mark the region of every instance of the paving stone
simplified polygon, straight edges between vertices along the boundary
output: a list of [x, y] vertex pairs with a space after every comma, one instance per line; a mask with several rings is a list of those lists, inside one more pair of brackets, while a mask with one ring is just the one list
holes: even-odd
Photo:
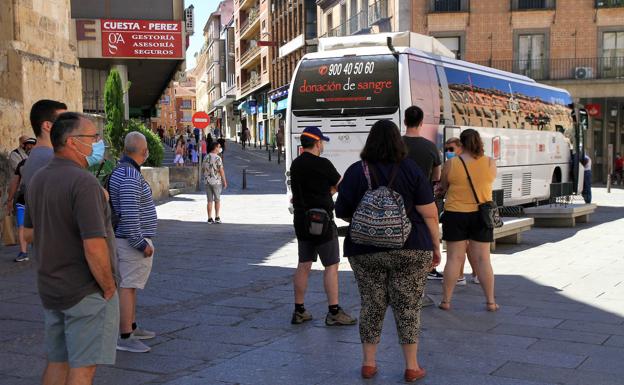
[[121, 369], [106, 365], [102, 366], [98, 366], [94, 382], [94, 385], [115, 385], [130, 384], [135, 385], [146, 384], [160, 377], [156, 374], [147, 373], [139, 371]]
[[494, 372], [494, 376], [541, 382], [574, 385], [622, 385], [622, 380], [621, 376], [609, 373], [587, 371], [572, 369], [555, 368], [532, 364], [509, 362]]
[[115, 367], [118, 368], [144, 372], [155, 374], [166, 374], [175, 373], [199, 365], [203, 364], [203, 361], [195, 359], [186, 358], [182, 360], [180, 359], [173, 359], [169, 356], [147, 353], [136, 353], [122, 352], [118, 351]]
[[214, 303], [214, 305], [219, 306], [223, 306], [239, 308], [264, 309], [272, 309], [279, 306], [271, 301], [257, 298], [239, 297], [234, 297], [223, 300]]
[[219, 358], [226, 359], [234, 357], [242, 353], [253, 349], [253, 347], [249, 347], [238, 344], [217, 343], [217, 342], [206, 343], [205, 341], [197, 340], [190, 340], [177, 338], [154, 346], [150, 353], [161, 355], [168, 356], [172, 359], [188, 358], [206, 361], [211, 361]]
[[591, 322], [572, 320], [567, 320], [556, 327], [560, 329], [582, 331], [592, 332], [606, 334], [613, 334], [621, 336], [624, 336], [624, 325], [620, 325], [608, 324], [596, 322]]
[[531, 326], [502, 324], [491, 330], [492, 333], [519, 336], [532, 337], [542, 339], [551, 339], [574, 342], [580, 342], [592, 344], [602, 344], [610, 336], [605, 334], [581, 332], [547, 328], [542, 328]]
[[269, 343], [273, 339], [285, 335], [286, 331], [278, 330], [255, 329], [236, 327], [202, 325], [189, 328], [179, 332], [174, 333], [175, 336], [186, 339], [192, 339], [209, 342], [219, 342], [250, 346], [255, 346]]
[[604, 344], [604, 345], [624, 348], [624, 336], [618, 335], [614, 335], [609, 338]]

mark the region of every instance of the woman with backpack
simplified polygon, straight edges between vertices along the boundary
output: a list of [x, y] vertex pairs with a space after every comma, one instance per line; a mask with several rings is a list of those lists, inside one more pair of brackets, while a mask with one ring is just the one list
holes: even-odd
[[406, 368], [404, 377], [407, 382], [412, 382], [424, 377], [427, 372], [418, 365], [417, 354], [420, 319], [421, 298], [426, 282], [427, 273], [440, 262], [438, 215], [429, 181], [414, 161], [406, 159], [407, 151], [401, 139], [398, 127], [390, 120], [381, 120], [373, 125], [361, 155], [362, 161], [356, 162], [348, 168], [339, 187], [339, 194], [335, 208], [337, 216], [352, 223], [344, 243], [344, 254], [349, 260], [357, 282], [361, 298], [360, 335], [363, 348], [363, 363], [361, 371], [362, 378], [373, 378], [377, 373], [376, 352], [380, 339], [385, 314], [388, 304], [392, 307], [405, 360]]
[[444, 310], [450, 310], [453, 291], [457, 281], [461, 274], [460, 269], [466, 254], [468, 245], [470, 255], [476, 262], [477, 274], [486, 298], [486, 310], [495, 312], [499, 309], [494, 296], [494, 276], [490, 259], [490, 244], [493, 240], [493, 229], [488, 227], [484, 221], [479, 210], [479, 205], [492, 200], [492, 185], [496, 176], [496, 161], [484, 154], [484, 145], [478, 132], [473, 129], [468, 129], [461, 132], [460, 139], [462, 147], [462, 153], [446, 162], [443, 169], [440, 185], [440, 189], [446, 192], [443, 219], [443, 238], [446, 242], [447, 248], [447, 260], [444, 271], [443, 290], [443, 298], [438, 308]]

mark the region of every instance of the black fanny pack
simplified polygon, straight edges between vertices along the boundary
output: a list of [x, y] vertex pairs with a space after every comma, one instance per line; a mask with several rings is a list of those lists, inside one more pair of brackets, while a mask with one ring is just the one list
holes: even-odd
[[327, 212], [327, 211], [321, 208], [314, 208], [306, 211], [304, 216], [305, 220], [305, 229], [307, 233], [311, 236], [322, 236], [326, 234], [330, 226], [331, 218]]

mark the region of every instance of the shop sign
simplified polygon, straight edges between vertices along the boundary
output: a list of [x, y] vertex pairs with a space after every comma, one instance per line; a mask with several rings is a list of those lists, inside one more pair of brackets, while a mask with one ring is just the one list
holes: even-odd
[[182, 21], [144, 20], [119, 20], [101, 19], [102, 39], [102, 57], [142, 58], [180, 59], [184, 57], [182, 29]]

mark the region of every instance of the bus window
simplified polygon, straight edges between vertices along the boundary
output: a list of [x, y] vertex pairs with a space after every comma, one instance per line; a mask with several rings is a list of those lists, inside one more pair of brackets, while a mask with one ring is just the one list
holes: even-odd
[[420, 107], [424, 112], [424, 124], [439, 124], [441, 113], [440, 92], [440, 88], [438, 79], [434, 65], [421, 62], [414, 60], [409, 60], [410, 83], [412, 104]]
[[318, 59], [307, 59], [302, 61], [295, 76], [292, 99], [292, 111], [295, 115], [318, 116], [343, 115], [355, 114], [359, 115], [390, 114], [395, 112], [399, 105], [398, 62], [392, 55], [379, 55], [377, 56], [360, 56], [338, 57]]

